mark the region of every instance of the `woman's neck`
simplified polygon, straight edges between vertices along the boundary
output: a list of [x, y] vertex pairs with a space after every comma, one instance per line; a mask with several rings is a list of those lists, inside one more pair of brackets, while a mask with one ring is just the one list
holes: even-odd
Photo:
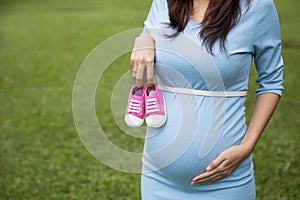
[[190, 15], [190, 18], [197, 23], [201, 23], [203, 20], [205, 16], [205, 13], [209, 4], [209, 0], [193, 0], [193, 7], [192, 11]]

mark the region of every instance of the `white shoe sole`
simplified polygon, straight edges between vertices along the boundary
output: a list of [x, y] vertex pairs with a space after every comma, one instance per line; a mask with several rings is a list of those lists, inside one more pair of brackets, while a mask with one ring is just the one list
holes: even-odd
[[144, 121], [144, 119], [141, 119], [132, 115], [128, 114], [126, 114], [125, 117], [125, 122], [127, 125], [128, 126], [134, 128], [136, 128], [142, 126], [142, 125]]

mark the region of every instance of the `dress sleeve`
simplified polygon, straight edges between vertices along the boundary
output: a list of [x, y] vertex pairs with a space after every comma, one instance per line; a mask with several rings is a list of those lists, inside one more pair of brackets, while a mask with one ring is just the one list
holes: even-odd
[[144, 28], [142, 32], [142, 34], [149, 34], [151, 28], [158, 28], [162, 26], [162, 22], [166, 22], [168, 18], [168, 9], [166, 0], [153, 0], [152, 3], [150, 10], [146, 19], [144, 22]]
[[256, 20], [256, 30], [254, 38], [254, 62], [258, 73], [258, 77], [256, 81], [259, 87], [256, 91], [257, 96], [264, 93], [273, 93], [277, 94], [281, 96], [283, 88], [283, 60], [281, 54], [281, 50], [282, 46], [281, 41], [279, 20], [278, 16], [273, 0], [262, 0], [264, 1], [259, 1], [257, 9]]

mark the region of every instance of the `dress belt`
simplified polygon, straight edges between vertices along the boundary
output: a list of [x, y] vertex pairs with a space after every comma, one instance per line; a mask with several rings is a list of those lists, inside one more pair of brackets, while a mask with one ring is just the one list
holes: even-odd
[[240, 97], [245, 96], [247, 95], [247, 91], [213, 91], [197, 90], [185, 88], [171, 87], [162, 85], [158, 85], [158, 87], [160, 90], [172, 92], [176, 93], [187, 94], [198, 95], [202, 96], [221, 97]]

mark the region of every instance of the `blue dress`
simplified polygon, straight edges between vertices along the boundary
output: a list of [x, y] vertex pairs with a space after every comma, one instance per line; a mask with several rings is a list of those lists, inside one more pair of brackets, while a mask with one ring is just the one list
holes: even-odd
[[[165, 100], [167, 115], [167, 120], [164, 126], [160, 128], [147, 127], [143, 158], [143, 168], [141, 180], [142, 200], [183, 200], [187, 199], [208, 200], [255, 200], [255, 188], [252, 155], [242, 162], [232, 174], [215, 183], [192, 186], [190, 185], [192, 178], [203, 172], [209, 163], [228, 147], [240, 144], [247, 129], [245, 117], [244, 96], [234, 97], [218, 97], [184, 94], [162, 90]], [[226, 42], [226, 52], [220, 50], [218, 41], [214, 46], [214, 55], [208, 54], [198, 35], [201, 25], [189, 20], [186, 28], [178, 37], [172, 38], [165, 37], [173, 31], [165, 24], [169, 21], [167, 0], [154, 0], [146, 21], [143, 33], [152, 35], [155, 41], [156, 52], [155, 59], [156, 64], [155, 69], [158, 85], [208, 91], [243, 91], [247, 90], [249, 72], [253, 59], [258, 73], [256, 95], [267, 93], [274, 93], [281, 95], [283, 88], [282, 84], [283, 68], [279, 22], [275, 6], [272, 0], [252, 0], [249, 10], [245, 0], [241, 0], [242, 15], [237, 25], [229, 32]]]

